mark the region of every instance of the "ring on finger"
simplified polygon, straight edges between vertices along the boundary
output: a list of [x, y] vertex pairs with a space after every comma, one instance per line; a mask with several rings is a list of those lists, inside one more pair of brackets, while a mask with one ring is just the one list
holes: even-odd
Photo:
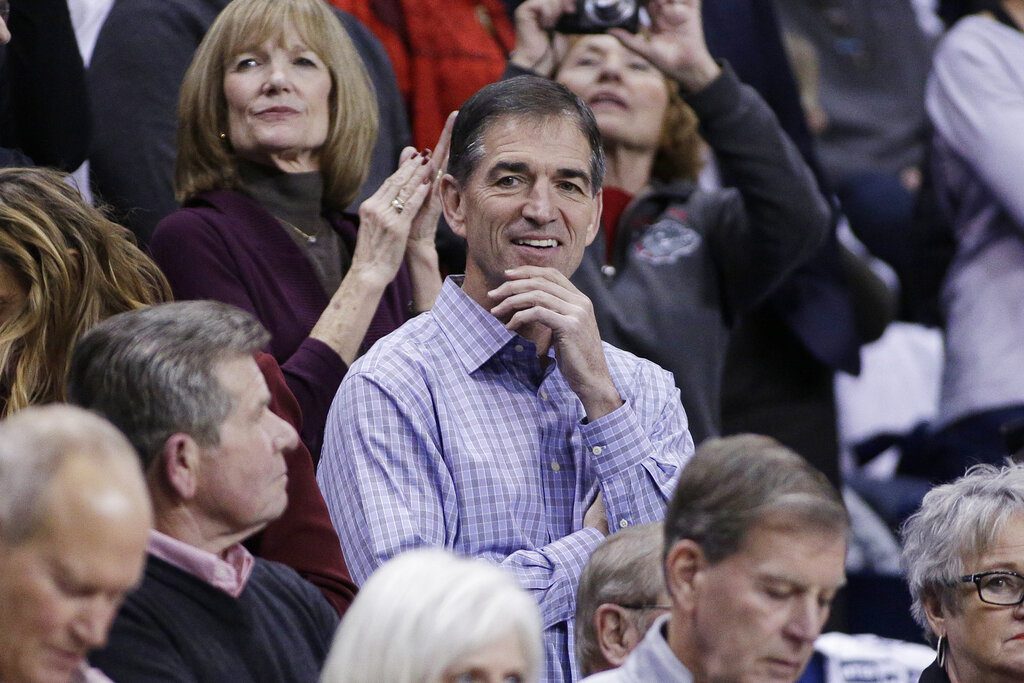
[[401, 214], [404, 210], [405, 206], [405, 202], [401, 199], [399, 197], [395, 197], [389, 204], [395, 209], [396, 213]]

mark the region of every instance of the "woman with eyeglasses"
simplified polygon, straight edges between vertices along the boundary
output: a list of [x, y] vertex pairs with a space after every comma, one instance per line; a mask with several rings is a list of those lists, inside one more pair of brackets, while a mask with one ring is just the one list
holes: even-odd
[[1024, 681], [1024, 501], [1024, 464], [1001, 466], [977, 465], [955, 482], [934, 488], [925, 496], [921, 508], [904, 524], [904, 557], [914, 617], [937, 648], [937, 660], [921, 675], [920, 683], [992, 683]]

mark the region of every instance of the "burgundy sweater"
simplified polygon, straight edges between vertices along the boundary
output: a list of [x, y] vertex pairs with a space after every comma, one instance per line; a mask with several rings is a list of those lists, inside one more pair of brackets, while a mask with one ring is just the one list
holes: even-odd
[[[272, 335], [268, 350], [276, 359], [301, 409], [303, 426], [300, 434], [314, 459], [318, 460], [327, 413], [347, 368], [339, 356], [324, 343], [307, 337], [331, 298], [319, 282], [308, 259], [274, 217], [255, 200], [239, 191], [221, 190], [201, 194], [159, 223], [149, 245], [151, 254], [167, 276], [176, 299], [212, 299], [228, 303], [253, 313]], [[393, 282], [386, 289], [361, 347], [360, 354], [408, 319], [413, 287], [404, 263]], [[356, 217], [334, 213], [326, 216], [353, 254], [357, 234]]]

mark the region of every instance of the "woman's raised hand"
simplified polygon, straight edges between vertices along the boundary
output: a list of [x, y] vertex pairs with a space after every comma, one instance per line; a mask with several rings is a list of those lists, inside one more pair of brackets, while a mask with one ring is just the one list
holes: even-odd
[[516, 45], [510, 56], [510, 61], [517, 66], [547, 77], [551, 77], [558, 62], [564, 53], [565, 37], [552, 31], [562, 14], [574, 11], [576, 6], [575, 0], [526, 0], [515, 11], [514, 17], [516, 34]]
[[435, 169], [428, 150], [420, 151], [408, 146], [401, 154], [399, 167], [372, 196], [365, 200], [359, 208], [360, 225], [351, 270], [358, 272], [382, 289], [394, 278], [403, 260], [413, 224], [431, 193]]
[[440, 196], [438, 190], [440, 178], [446, 170], [452, 130], [458, 112], [454, 111], [449, 115], [435, 146], [430, 165], [433, 172], [429, 177], [430, 187], [428, 198], [421, 206], [412, 223], [408, 239], [408, 246], [410, 250], [422, 249], [432, 251], [436, 249], [435, 242], [435, 236], [442, 210]]
[[608, 31], [628, 48], [636, 52], [653, 64], [669, 77], [678, 82], [686, 92], [694, 93], [700, 90], [720, 75], [720, 68], [709, 53], [704, 37], [701, 13], [701, 0], [648, 0], [647, 9], [651, 19], [650, 31], [633, 34], [621, 29], [612, 29]]

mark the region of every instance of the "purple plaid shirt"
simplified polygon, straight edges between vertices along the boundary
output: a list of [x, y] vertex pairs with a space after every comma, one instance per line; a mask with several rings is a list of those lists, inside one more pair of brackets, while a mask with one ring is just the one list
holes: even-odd
[[538, 601], [543, 616], [548, 681], [576, 679], [571, 637], [578, 577], [590, 553], [603, 538], [599, 531], [582, 526], [583, 515], [601, 489], [611, 530], [662, 519], [679, 471], [694, 450], [685, 415], [671, 375], [653, 364], [605, 344], [604, 351], [613, 380], [625, 404], [610, 414], [588, 423], [582, 404], [552, 361], [543, 370], [533, 343], [507, 330], [499, 321], [461, 291], [459, 278], [448, 278], [433, 309], [412, 320], [383, 339], [350, 368], [333, 403], [328, 420], [318, 479], [354, 579], [361, 584], [382, 563], [407, 549], [439, 545], [463, 555], [485, 558], [509, 570]]

